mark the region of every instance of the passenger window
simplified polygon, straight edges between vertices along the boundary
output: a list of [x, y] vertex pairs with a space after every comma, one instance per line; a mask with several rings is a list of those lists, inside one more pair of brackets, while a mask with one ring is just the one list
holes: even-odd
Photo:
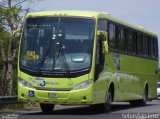
[[134, 54], [136, 54], [136, 47], [137, 49], [136, 45], [137, 39], [138, 35], [137, 37], [137, 32], [133, 32], [133, 36], [134, 46]]
[[126, 51], [126, 47], [125, 34], [125, 29], [120, 27], [118, 29], [118, 42], [119, 46], [118, 47], [120, 48], [118, 48], [120, 52], [125, 52]]
[[143, 56], [147, 57], [148, 55], [148, 40], [146, 36], [144, 34], [143, 36], [143, 41], [142, 45], [143, 51]]
[[127, 52], [130, 54], [134, 54], [135, 52], [135, 42], [133, 38], [133, 32], [132, 32], [128, 30], [127, 33]]
[[148, 56], [152, 58], [152, 54], [153, 46], [152, 42], [151, 37], [148, 36], [147, 39], [148, 37]]
[[150, 40], [150, 52], [151, 54], [150, 53], [151, 58], [154, 58], [154, 39], [152, 37]]
[[116, 33], [116, 29], [115, 25], [111, 24], [109, 24], [109, 47], [111, 51], [115, 50], [116, 48], [116, 38], [115, 40]]
[[142, 55], [143, 51], [142, 53], [142, 36], [139, 32], [137, 39], [137, 53], [139, 56]]
[[153, 44], [154, 43], [153, 45], [154, 49], [153, 54], [154, 52], [154, 57], [157, 58], [158, 58], [158, 43], [157, 39], [154, 38], [153, 40], [154, 40]]

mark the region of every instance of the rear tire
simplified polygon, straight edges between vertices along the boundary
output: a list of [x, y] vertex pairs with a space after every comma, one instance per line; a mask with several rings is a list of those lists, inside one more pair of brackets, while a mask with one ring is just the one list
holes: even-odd
[[41, 103], [40, 106], [41, 109], [43, 113], [52, 113], [54, 108], [54, 104], [45, 104]]
[[145, 106], [148, 98], [148, 93], [147, 88], [145, 88], [144, 95], [143, 94], [143, 99], [141, 100], [139, 100], [139, 105], [141, 106]]
[[130, 101], [130, 105], [135, 106], [145, 106], [148, 98], [148, 91], [146, 87], [143, 95], [143, 99], [139, 100], [136, 100]]

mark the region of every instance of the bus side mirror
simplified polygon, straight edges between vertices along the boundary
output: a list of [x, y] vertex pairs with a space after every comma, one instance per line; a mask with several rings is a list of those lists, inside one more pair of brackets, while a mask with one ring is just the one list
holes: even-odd
[[11, 47], [12, 49], [16, 49], [17, 47], [17, 39], [20, 38], [22, 31], [21, 29], [18, 29], [14, 31], [13, 34]]
[[102, 41], [102, 48], [103, 46], [102, 53], [104, 54], [108, 54], [109, 53], [108, 48], [108, 42], [106, 41]]
[[108, 33], [106, 31], [102, 31], [98, 30], [97, 32], [98, 40], [100, 40], [102, 43], [102, 53], [105, 54], [109, 53], [108, 48]]

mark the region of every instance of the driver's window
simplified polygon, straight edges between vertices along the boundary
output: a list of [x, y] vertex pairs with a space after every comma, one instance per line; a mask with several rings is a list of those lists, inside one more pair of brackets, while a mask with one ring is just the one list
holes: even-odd
[[[97, 65], [101, 65], [103, 68], [104, 62], [104, 54], [102, 54], [102, 39], [101, 39], [97, 37], [97, 62], [96, 60]], [[108, 25], [108, 21], [105, 19], [99, 19], [98, 22], [98, 30], [105, 31], [107, 31]]]
[[108, 21], [105, 19], [99, 19], [98, 22], [98, 30], [107, 31], [108, 25]]

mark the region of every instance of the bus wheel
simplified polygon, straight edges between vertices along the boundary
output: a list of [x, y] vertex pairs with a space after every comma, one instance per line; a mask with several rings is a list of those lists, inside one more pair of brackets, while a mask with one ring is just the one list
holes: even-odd
[[146, 87], [143, 95], [143, 99], [139, 100], [136, 100], [130, 101], [130, 104], [133, 106], [145, 106], [148, 98], [148, 91]]
[[104, 110], [105, 112], [109, 112], [111, 109], [112, 98], [112, 94], [110, 90], [106, 96], [106, 100], [104, 104], [103, 103]]
[[43, 113], [52, 113], [54, 108], [54, 104], [45, 104], [41, 103], [40, 106], [41, 109]]
[[141, 106], [145, 106], [147, 101], [148, 95], [148, 91], [146, 87], [143, 95], [143, 99], [139, 100], [139, 105]]

